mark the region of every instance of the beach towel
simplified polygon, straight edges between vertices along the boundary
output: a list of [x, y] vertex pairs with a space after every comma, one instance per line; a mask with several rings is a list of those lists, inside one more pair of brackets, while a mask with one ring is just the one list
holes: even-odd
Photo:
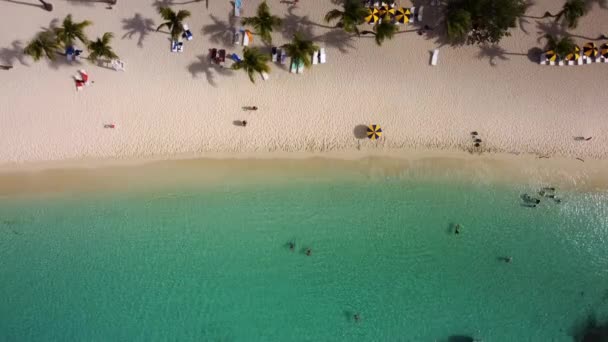
[[226, 52], [226, 50], [222, 49], [219, 50], [218, 61], [221, 63], [225, 62]]
[[234, 62], [240, 62], [241, 60], [239, 56], [235, 53], [234, 53], [230, 56], [231, 58]]
[[81, 79], [84, 84], [85, 85], [89, 85], [89, 76], [86, 71], [81, 69], [80, 71], [79, 69], [79, 73], [81, 77]]

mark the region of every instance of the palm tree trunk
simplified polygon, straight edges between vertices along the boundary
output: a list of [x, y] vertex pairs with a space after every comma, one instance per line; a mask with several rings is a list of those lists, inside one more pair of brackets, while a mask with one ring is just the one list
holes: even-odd
[[39, 0], [42, 4], [44, 9], [48, 11], [52, 11], [53, 9], [53, 5], [50, 3], [48, 3], [43, 0]]
[[13, 68], [13, 66], [10, 66], [0, 65], [0, 69], [5, 70], [9, 70]]

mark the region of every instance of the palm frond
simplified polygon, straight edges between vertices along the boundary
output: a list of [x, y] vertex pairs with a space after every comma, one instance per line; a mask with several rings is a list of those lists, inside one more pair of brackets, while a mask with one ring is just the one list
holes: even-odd
[[343, 17], [345, 13], [337, 9], [335, 9], [326, 13], [324, 20], [329, 23], [330, 22]]

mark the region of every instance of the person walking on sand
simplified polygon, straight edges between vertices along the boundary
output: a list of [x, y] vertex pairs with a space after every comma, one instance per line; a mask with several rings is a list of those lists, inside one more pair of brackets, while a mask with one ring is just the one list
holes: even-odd
[[247, 126], [247, 121], [246, 120], [242, 120], [241, 123], [242, 126], [245, 127]]

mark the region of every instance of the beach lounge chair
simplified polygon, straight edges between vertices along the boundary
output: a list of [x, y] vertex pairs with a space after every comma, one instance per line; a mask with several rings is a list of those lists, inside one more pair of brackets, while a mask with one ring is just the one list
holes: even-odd
[[577, 65], [581, 65], [585, 64], [585, 59], [584, 61], [583, 57], [579, 57], [579, 59], [577, 61]]
[[261, 75], [262, 79], [265, 81], [269, 79], [269, 75], [266, 72], [262, 72]]
[[545, 53], [541, 53], [540, 58], [539, 64], [544, 65], [546, 65], [548, 61]]
[[241, 2], [241, 0], [235, 0], [234, 5], [234, 16], [236, 17], [240, 17]]
[[242, 44], [241, 43], [241, 35], [240, 31], [236, 30], [235, 29], [234, 36], [233, 44], [238, 45]]
[[177, 52], [178, 42], [179, 41], [173, 40], [171, 43], [171, 51], [173, 52]]
[[243, 30], [242, 29], [243, 41], [242, 45], [244, 46], [248, 46], [250, 41], [249, 40], [249, 34], [248, 36], [247, 31]]
[[290, 67], [290, 72], [292, 73], [296, 73], [297, 71], [297, 63], [294, 58], [293, 60], [292, 58], [292, 61]]
[[84, 87], [84, 85], [85, 85], [83, 81], [76, 79], [75, 78], [75, 83], [76, 89], [77, 91], [81, 91]]
[[125, 63], [122, 61], [118, 59], [113, 59], [111, 62], [111, 64], [112, 68], [116, 71], [125, 71]]
[[240, 62], [241, 60], [239, 56], [235, 53], [234, 53], [229, 57], [235, 62]]
[[422, 17], [424, 6], [420, 6], [416, 15], [417, 19], [418, 22], [422, 22]]
[[568, 66], [573, 65], [575, 65], [575, 61], [573, 60], [568, 60], [567, 63]]
[[298, 61], [298, 65], [297, 70], [298, 73], [302, 73], [304, 72], [304, 68], [305, 66], [303, 61]]
[[217, 57], [217, 49], [215, 48], [211, 48], [213, 49], [209, 49], [210, 57], [211, 60], [216, 63], [218, 62]]
[[560, 59], [557, 63], [558, 66], [563, 66], [565, 65], [564, 60], [562, 60]]
[[177, 43], [177, 52], [182, 53], [184, 50], [184, 46], [183, 41], [182, 43], [181, 41]]
[[438, 59], [439, 49], [435, 49], [432, 54], [431, 63], [432, 66], [436, 66], [438, 61]]
[[89, 80], [89, 76], [87, 72], [85, 70], [81, 69], [79, 72], [81, 79], [85, 86], [90, 84]]
[[410, 19], [411, 24], [416, 22], [416, 8], [415, 6], [410, 8], [410, 11], [412, 15]]
[[278, 54], [277, 47], [273, 46], [271, 49], [271, 52], [272, 62], [277, 62]]
[[184, 30], [184, 32], [182, 36], [188, 40], [189, 41], [193, 39], [193, 36], [190, 30], [189, 29], [188, 25], [185, 22], [182, 26]]
[[68, 46], [65, 51], [67, 61], [70, 62], [71, 62], [74, 60], [75, 54], [75, 48], [72, 46]]
[[221, 48], [218, 52], [218, 64], [220, 63], [224, 63], [225, 61], [226, 54], [226, 50], [222, 49]]
[[319, 51], [317, 50], [315, 50], [312, 56], [312, 64], [314, 65], [318, 64], [319, 58]]
[[326, 57], [325, 48], [320, 48], [319, 53], [319, 60], [320, 64], [325, 64], [326, 62]]
[[287, 59], [287, 55], [285, 50], [283, 49], [281, 49], [280, 54], [280, 63], [282, 64], [286, 64]]

